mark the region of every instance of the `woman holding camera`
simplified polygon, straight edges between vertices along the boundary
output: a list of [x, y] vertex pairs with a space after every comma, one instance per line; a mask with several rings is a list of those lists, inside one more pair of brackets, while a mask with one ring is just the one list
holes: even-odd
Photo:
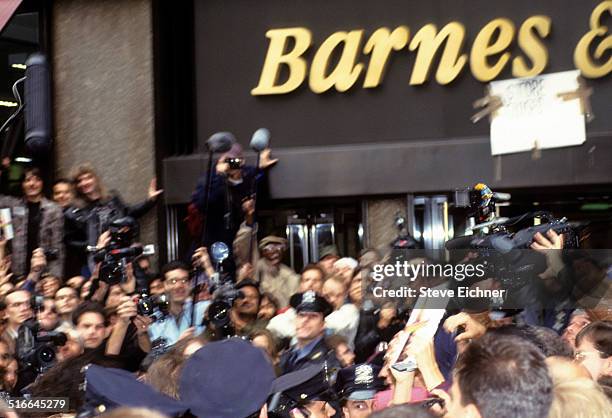
[[107, 191], [100, 178], [90, 163], [83, 163], [73, 168], [71, 178], [75, 186], [76, 194], [75, 204], [72, 208], [66, 211], [65, 238], [66, 247], [78, 254], [79, 262], [67, 267], [67, 276], [78, 275], [82, 272], [81, 268], [86, 265], [91, 273], [94, 268], [93, 257], [87, 255], [87, 246], [95, 246], [100, 235], [109, 228], [110, 223], [114, 220], [127, 215], [138, 219], [154, 207], [158, 197], [164, 190], [157, 190], [156, 179], [152, 179], [149, 186], [147, 201], [131, 206], [124, 203], [118, 193], [113, 191]]

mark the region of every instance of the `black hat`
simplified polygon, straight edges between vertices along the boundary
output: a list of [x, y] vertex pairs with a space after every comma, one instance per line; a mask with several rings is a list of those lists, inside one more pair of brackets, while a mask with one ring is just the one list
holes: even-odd
[[375, 394], [385, 388], [384, 380], [379, 377], [381, 367], [369, 364], [358, 364], [342, 369], [338, 372], [335, 387], [337, 393], [342, 397], [351, 400], [362, 400], [373, 399]]
[[312, 401], [333, 401], [337, 399], [330, 382], [330, 378], [325, 372], [325, 367], [322, 365], [314, 365], [282, 376], [276, 379], [272, 388], [272, 393], [281, 393], [279, 402], [272, 401], [269, 409], [274, 412], [283, 416], [287, 414], [292, 409], [306, 404]]
[[182, 402], [189, 406], [191, 413], [200, 417], [231, 418], [247, 417], [260, 409], [264, 404], [270, 392], [274, 378], [274, 368], [266, 358], [262, 350], [239, 338], [232, 338], [221, 341], [210, 343], [193, 354], [185, 364], [180, 379], [180, 397]]
[[290, 299], [290, 305], [298, 312], [315, 312], [322, 313], [324, 317], [328, 315], [334, 310], [326, 299], [311, 290], [306, 291], [306, 292], [294, 294]]
[[144, 407], [158, 411], [170, 416], [181, 416], [189, 409], [178, 401], [158, 392], [152, 387], [137, 380], [133, 374], [124, 370], [108, 368], [95, 365], [88, 365], [85, 375], [85, 405], [82, 412], [87, 411], [92, 416], [110, 409], [121, 406], [132, 407]]

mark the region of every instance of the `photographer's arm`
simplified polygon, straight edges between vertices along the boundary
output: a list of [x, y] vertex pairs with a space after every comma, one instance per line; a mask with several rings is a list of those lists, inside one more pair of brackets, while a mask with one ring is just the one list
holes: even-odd
[[233, 249], [235, 261], [237, 266], [241, 266], [247, 263], [255, 265], [259, 257], [257, 239], [258, 225], [254, 221], [255, 212], [254, 199], [250, 198], [241, 203], [244, 216], [244, 221], [241, 225], [233, 241]]
[[134, 293], [136, 290], [136, 280], [132, 263], [128, 263], [126, 267], [126, 281], [120, 283], [120, 286], [125, 293], [129, 295]]
[[136, 328], [137, 342], [139, 347], [143, 352], [147, 353], [151, 351], [151, 342], [148, 333], [148, 327], [152, 322], [151, 318], [145, 316], [137, 315], [132, 321]]
[[192, 262], [193, 266], [197, 268], [201, 268], [206, 273], [207, 277], [211, 277], [216, 273], [210, 259], [207, 248], [205, 247], [198, 247], [195, 251], [192, 257]]
[[31, 292], [35, 291], [36, 284], [37, 284], [47, 264], [43, 249], [42, 248], [38, 248], [33, 251], [31, 261], [31, 266], [30, 271], [26, 279], [21, 286], [22, 290], [27, 290]]
[[137, 312], [135, 302], [128, 296], [122, 296], [119, 304], [117, 308], [117, 313], [118, 317], [116, 322], [113, 327], [111, 334], [107, 342], [105, 354], [107, 355], [119, 355], [124, 341], [131, 318], [136, 316]]

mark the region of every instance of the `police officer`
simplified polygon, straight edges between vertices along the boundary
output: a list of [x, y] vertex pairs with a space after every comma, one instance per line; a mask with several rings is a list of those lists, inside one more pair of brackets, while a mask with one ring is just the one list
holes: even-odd
[[280, 363], [280, 368], [283, 374], [304, 368], [314, 364], [324, 364], [330, 370], [340, 369], [340, 365], [335, 355], [334, 350], [326, 345], [324, 340], [325, 326], [325, 316], [332, 312], [332, 307], [324, 298], [310, 290], [303, 293], [296, 294], [291, 297], [290, 304], [296, 311], [296, 336], [297, 342], [293, 348], [281, 356]]
[[331, 379], [323, 365], [313, 365], [282, 376], [276, 379], [272, 387], [272, 397], [268, 407], [269, 417], [296, 418], [329, 418], [334, 417], [339, 408], [336, 395], [331, 384]]
[[381, 367], [369, 364], [358, 364], [343, 369], [338, 372], [335, 387], [337, 393], [341, 400], [343, 418], [367, 418], [374, 410], [374, 399], [377, 392], [386, 388], [383, 379], [378, 377], [380, 372]]

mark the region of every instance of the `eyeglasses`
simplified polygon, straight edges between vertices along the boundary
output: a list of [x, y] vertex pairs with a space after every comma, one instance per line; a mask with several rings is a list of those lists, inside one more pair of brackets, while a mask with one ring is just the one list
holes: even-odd
[[581, 362], [589, 355], [593, 354], [597, 355], [597, 357], [601, 358], [602, 354], [600, 351], [576, 351], [574, 355], [574, 360], [580, 362]]
[[279, 251], [283, 251], [285, 250], [285, 246], [282, 244], [266, 244], [262, 249], [262, 251], [267, 252]]
[[181, 279], [171, 279], [169, 280], [170, 284], [175, 285], [178, 283], [184, 284], [188, 284], [190, 281], [190, 279], [188, 278], [183, 278]]

